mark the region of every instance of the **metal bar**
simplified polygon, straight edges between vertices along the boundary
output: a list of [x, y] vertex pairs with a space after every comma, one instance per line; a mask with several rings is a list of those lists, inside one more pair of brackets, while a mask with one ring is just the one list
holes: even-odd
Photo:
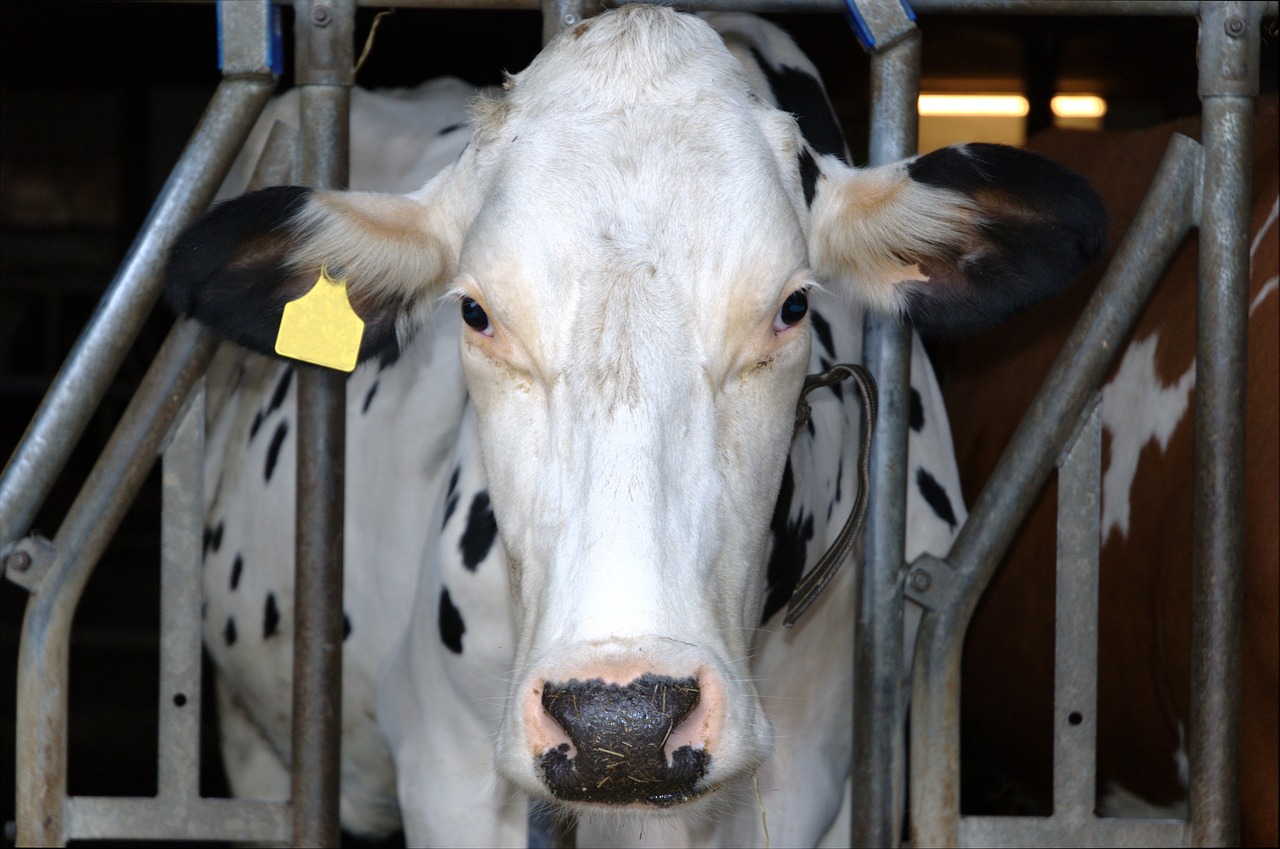
[[1189, 809], [1193, 842], [1197, 845], [1235, 845], [1239, 839], [1240, 798], [1239, 771], [1243, 581], [1243, 508], [1249, 267], [1249, 222], [1254, 104], [1259, 84], [1260, 11], [1253, 3], [1235, 1], [1202, 4], [1198, 54], [1205, 154], [1199, 260], [1194, 448], [1191, 698], [1188, 734], [1190, 762]]
[[[298, 405], [294, 663], [293, 668], [292, 778], [293, 846], [334, 846], [340, 841], [339, 814], [341, 756], [343, 591], [346, 374], [302, 364], [298, 365]], [[300, 182], [318, 189], [344, 189], [348, 182], [350, 89], [354, 79], [354, 0], [296, 3], [296, 78], [301, 89]]]
[[51, 549], [28, 539], [19, 544], [18, 551], [47, 562], [39, 564], [40, 579], [27, 586], [34, 593], [27, 606], [20, 649], [18, 683], [17, 843], [24, 845], [62, 845], [68, 838], [65, 819], [67, 744], [67, 675], [71, 620], [86, 581], [141, 485], [192, 384], [200, 377], [217, 344], [212, 336], [193, 324], [179, 321], [173, 328], [57, 533]]
[[1099, 557], [1101, 480], [1101, 425], [1099, 395], [1095, 392], [1081, 423], [1081, 429], [1059, 463], [1054, 695], [1053, 825], [1070, 829], [1094, 818], [1096, 805], [1096, 735]]
[[959, 827], [960, 842], [956, 845], [990, 847], [1021, 847], [1103, 846], [1110, 847], [1178, 847], [1188, 845], [1186, 823], [1181, 820], [1102, 818], [1094, 817], [1074, 825], [1069, 834], [1051, 831], [1045, 827], [1046, 821], [1043, 817], [985, 816], [963, 818]]
[[[863, 364], [875, 375], [879, 388], [879, 414], [870, 455], [870, 489], [875, 495], [869, 505], [856, 590], [853, 684], [853, 740], [851, 841], [854, 846], [898, 846], [904, 794], [905, 702], [903, 667], [903, 569], [905, 561], [908, 414], [912, 331], [895, 319], [869, 315], [864, 319]], [[919, 31], [911, 29], [871, 61], [872, 106], [870, 148], [870, 165], [894, 162], [914, 153], [917, 146], [917, 116], [915, 104], [919, 89], [921, 44]]]
[[157, 797], [170, 805], [183, 805], [199, 797], [201, 674], [201, 616], [202, 589], [200, 573], [204, 514], [203, 462], [204, 458], [205, 399], [202, 382], [192, 394], [171, 440], [162, 457], [162, 499], [160, 601], [160, 674]]
[[[1192, 16], [1198, 13], [1199, 0], [911, 0], [911, 6], [918, 12], [1030, 15], [1055, 14], [1059, 15]], [[776, 12], [823, 12], [842, 13], [846, 10], [845, 0], [682, 0], [676, 4], [678, 8], [712, 11]], [[357, 0], [357, 6], [414, 8], [531, 11], [540, 9], [542, 0]], [[632, 0], [633, 2], [670, 4], [671, 0]], [[1268, 14], [1275, 14], [1276, 3], [1267, 0]], [[298, 4], [304, 0], [278, 0], [283, 4]], [[146, 0], [150, 2], [172, 2], [172, 0]]]
[[274, 79], [268, 76], [243, 76], [221, 82], [193, 137], [157, 199], [141, 231], [90, 320], [46, 394], [27, 431], [0, 478], [0, 556], [27, 531], [133, 341], [159, 295], [163, 266], [176, 235], [207, 206], [274, 88]]
[[290, 809], [286, 802], [223, 798], [195, 798], [179, 802], [158, 798], [106, 797], [70, 797], [65, 804], [70, 833], [77, 839], [92, 840], [232, 841], [279, 845], [288, 842]]
[[[1200, 0], [911, 0], [911, 7], [921, 13], [966, 14], [1001, 14], [1025, 16], [1052, 15], [1079, 16], [1193, 16], [1199, 14]], [[673, 5], [672, 0], [630, 0], [639, 3], [659, 3], [689, 10], [770, 13], [805, 12], [843, 14], [847, 8], [845, 0], [681, 0]], [[355, 0], [358, 7], [514, 11], [538, 11], [545, 0]], [[1280, 0], [1263, 0], [1258, 3], [1264, 16], [1276, 16]], [[305, 0], [276, 0], [281, 5], [297, 5]], [[171, 2], [175, 0], [138, 0], [138, 2]], [[213, 2], [213, 0], [188, 0], [188, 2]]]
[[959, 587], [922, 621], [913, 673], [911, 724], [915, 737], [928, 743], [911, 747], [911, 826], [915, 845], [957, 845], [959, 838], [959, 670], [964, 635], [976, 604], [1038, 490], [1044, 485], [1059, 450], [1070, 435], [1091, 392], [1096, 389], [1168, 261], [1195, 220], [1202, 161], [1201, 147], [1184, 136], [1173, 136], [1152, 185], [1110, 265], [954, 543], [949, 558]]
[[[160, 710], [158, 793], [155, 800], [65, 798], [65, 780], [55, 773], [65, 769], [65, 751], [59, 768], [52, 762], [43, 763], [44, 775], [32, 773], [33, 786], [49, 787], [42, 809], [63, 811], [48, 827], [61, 829], [64, 837], [52, 840], [103, 838], [171, 839], [186, 835], [227, 835], [227, 839], [282, 841], [283, 809], [248, 807], [243, 814], [207, 806], [198, 793], [201, 637], [199, 627], [201, 536], [203, 517], [203, 386], [193, 392], [164, 453], [164, 507], [162, 523]], [[119, 511], [104, 518], [91, 549], [83, 551], [70, 570], [84, 570], [52, 586], [29, 566], [20, 582], [36, 593], [62, 594], [47, 600], [48, 606], [62, 605], [67, 615], [47, 628], [34, 620], [22, 639], [25, 653], [29, 633], [39, 634], [51, 650], [33, 667], [33, 681], [66, 680], [64, 643], [83, 585], [150, 466], [147, 453], [131, 458], [126, 452], [135, 450], [155, 432], [163, 434], [170, 407], [181, 403], [190, 381], [201, 375], [219, 342], [190, 322], [175, 326], [116, 431], [135, 435], [109, 444], [98, 463], [132, 475], [126, 482], [116, 472], [90, 481], [81, 492], [87, 509], [73, 508], [59, 532], [57, 549], [36, 540], [24, 540], [17, 550], [36, 559], [35, 565], [52, 570], [56, 553], [74, 560], [75, 527], [93, 519], [104, 500]], [[293, 156], [293, 129], [278, 124], [273, 130], [249, 185], [262, 186]], [[39, 705], [41, 712], [51, 709], [65, 714], [65, 696]], [[41, 730], [19, 725], [18, 739], [40, 739]], [[20, 757], [19, 770], [38, 770], [41, 763]], [[53, 736], [53, 746], [65, 745]]]

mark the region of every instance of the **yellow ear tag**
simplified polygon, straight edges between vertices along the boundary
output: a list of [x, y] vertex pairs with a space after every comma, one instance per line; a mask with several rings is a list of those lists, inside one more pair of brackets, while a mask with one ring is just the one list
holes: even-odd
[[352, 308], [347, 295], [346, 278], [332, 279], [326, 266], [322, 266], [317, 282], [307, 294], [285, 305], [274, 349], [280, 355], [351, 373], [356, 364], [365, 324]]

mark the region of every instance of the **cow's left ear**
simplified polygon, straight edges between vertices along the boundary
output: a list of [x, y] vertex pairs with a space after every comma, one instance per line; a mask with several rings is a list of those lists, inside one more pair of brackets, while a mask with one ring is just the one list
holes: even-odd
[[832, 157], [821, 157], [810, 214], [810, 254], [814, 270], [829, 283], [849, 285], [851, 295], [883, 311], [902, 316], [924, 332], [959, 333], [980, 329], [1065, 288], [1102, 250], [1108, 225], [1100, 197], [1082, 177], [1038, 155], [1002, 145], [971, 144], [950, 147], [892, 165], [866, 169], [849, 168]]
[[224, 337], [263, 354], [273, 354], [285, 304], [303, 296], [318, 283], [321, 267], [346, 280], [350, 305], [366, 324], [358, 358], [395, 359], [402, 344], [422, 322], [448, 283], [456, 263], [462, 235], [448, 204], [440, 202], [429, 185], [416, 195], [316, 191], [299, 187], [272, 187], [216, 205], [177, 239], [166, 270], [165, 291], [175, 310], [196, 319]]

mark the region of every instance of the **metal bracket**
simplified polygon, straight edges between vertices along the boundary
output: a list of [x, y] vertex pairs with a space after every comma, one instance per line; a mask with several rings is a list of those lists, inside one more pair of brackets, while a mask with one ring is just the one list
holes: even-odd
[[4, 559], [3, 566], [4, 576], [10, 581], [22, 587], [32, 594], [38, 594], [44, 579], [55, 559], [56, 549], [51, 541], [38, 534], [32, 534], [17, 543]]
[[957, 577], [956, 570], [947, 562], [925, 553], [919, 557], [907, 568], [904, 592], [905, 597], [929, 611], [935, 610], [942, 606], [952, 594], [952, 587]]
[[907, 0], [846, 0], [850, 24], [865, 51], [879, 53], [893, 46], [915, 29], [915, 14]]

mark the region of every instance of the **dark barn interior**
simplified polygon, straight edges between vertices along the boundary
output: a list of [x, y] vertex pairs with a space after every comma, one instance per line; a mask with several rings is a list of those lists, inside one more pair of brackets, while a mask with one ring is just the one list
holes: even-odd
[[[123, 257], [218, 81], [213, 4], [198, 2], [63, 2], [8, 0], [0, 5], [0, 456], [9, 458], [46, 390]], [[1055, 91], [1099, 93], [1110, 102], [1105, 126], [1124, 130], [1197, 112], [1194, 18], [1143, 18], [971, 16], [936, 13], [919, 17], [924, 36], [924, 88], [1025, 93], [1032, 102], [1028, 131], [1048, 123], [1047, 96]], [[148, 795], [155, 792], [158, 630], [158, 474], [154, 473], [92, 579], [79, 609], [72, 649], [69, 793], [90, 795]], [[410, 85], [432, 76], [452, 73], [478, 85], [500, 83], [503, 70], [523, 68], [539, 48], [541, 18], [534, 12], [432, 11], [399, 10], [383, 21], [358, 84], [369, 87]], [[865, 161], [869, 64], [841, 15], [809, 13], [771, 16], [791, 32], [822, 70], [858, 162]], [[173, 320], [160, 306], [135, 344], [34, 526], [51, 537]], [[0, 824], [14, 819], [16, 656], [26, 592], [0, 581]], [[213, 736], [206, 735], [205, 792], [226, 794]], [[1263, 87], [1275, 87], [1275, 33], [1264, 50]], [[363, 43], [377, 9], [359, 10], [356, 40]], [[286, 56], [293, 10], [285, 8]]]

